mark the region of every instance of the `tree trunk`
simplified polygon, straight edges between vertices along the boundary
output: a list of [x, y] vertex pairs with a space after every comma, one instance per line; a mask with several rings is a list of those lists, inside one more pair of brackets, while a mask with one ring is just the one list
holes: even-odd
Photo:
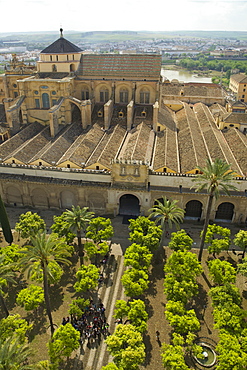
[[51, 333], [51, 337], [53, 337], [54, 331], [55, 331], [52, 318], [50, 303], [49, 290], [47, 273], [46, 266], [42, 266], [43, 272], [43, 277], [44, 295], [46, 305], [46, 309], [50, 324]]
[[6, 319], [9, 315], [9, 312], [4, 299], [1, 293], [0, 296], [0, 301], [6, 315]]
[[206, 215], [204, 223], [202, 235], [199, 249], [200, 247], [199, 253], [198, 260], [201, 261], [203, 252], [204, 244], [206, 235], [209, 222], [210, 215], [212, 207], [213, 200], [214, 196], [211, 192], [209, 196], [207, 208]]
[[79, 251], [81, 247], [82, 246], [81, 241], [81, 231], [79, 230], [77, 230], [77, 234], [78, 244]]
[[80, 265], [83, 265], [83, 259], [84, 253], [83, 246], [81, 240], [81, 230], [77, 230], [78, 247], [79, 253]]

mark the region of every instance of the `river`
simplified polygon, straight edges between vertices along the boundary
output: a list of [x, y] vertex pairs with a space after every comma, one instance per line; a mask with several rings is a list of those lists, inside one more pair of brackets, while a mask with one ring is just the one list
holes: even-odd
[[212, 82], [210, 77], [197, 76], [196, 74], [193, 74], [188, 71], [182, 70], [170, 70], [162, 68], [161, 73], [161, 75], [165, 77], [169, 80], [176, 79], [181, 82], [193, 82], [206, 83], [210, 83]]

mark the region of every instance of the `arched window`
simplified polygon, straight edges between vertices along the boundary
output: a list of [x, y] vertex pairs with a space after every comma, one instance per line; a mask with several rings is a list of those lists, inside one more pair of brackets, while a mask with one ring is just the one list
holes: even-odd
[[185, 219], [195, 219], [199, 220], [201, 219], [202, 209], [202, 204], [200, 201], [196, 200], [192, 200], [187, 202], [185, 212]]
[[150, 93], [148, 89], [147, 88], [143, 88], [140, 92], [140, 103], [145, 104], [149, 104], [150, 100]]
[[70, 72], [76, 71], [75, 70], [75, 65], [74, 64], [70, 64]]
[[226, 202], [222, 202], [218, 207], [217, 212], [216, 210], [215, 220], [220, 221], [230, 221], [233, 219], [234, 211], [234, 206], [232, 203]]
[[104, 88], [100, 90], [100, 102], [104, 103], [108, 101], [109, 99], [109, 92], [107, 88]]
[[119, 201], [119, 214], [121, 215], [125, 215], [129, 216], [130, 219], [131, 217], [132, 216], [139, 216], [140, 214], [140, 206], [139, 199], [135, 196], [131, 194], [126, 194], [122, 195]]
[[121, 89], [119, 94], [120, 94], [119, 98], [120, 103], [128, 103], [128, 90], [126, 88], [122, 88], [124, 89]]
[[81, 91], [81, 99], [84, 100], [88, 100], [89, 98], [89, 90], [85, 88]]
[[43, 93], [42, 96], [42, 104], [43, 108], [47, 108], [48, 109], [50, 108], [50, 104], [49, 97], [48, 93]]

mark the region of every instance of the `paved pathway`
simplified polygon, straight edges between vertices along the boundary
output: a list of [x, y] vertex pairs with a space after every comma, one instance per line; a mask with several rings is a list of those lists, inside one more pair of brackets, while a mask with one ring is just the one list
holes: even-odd
[[[113, 317], [116, 299], [124, 299], [123, 289], [121, 283], [121, 277], [123, 273], [124, 269], [123, 260], [124, 260], [123, 256], [119, 255], [114, 255], [112, 254], [109, 259], [109, 262], [105, 269], [105, 274], [106, 276], [104, 284], [99, 288], [98, 293], [98, 297], [102, 302], [106, 309], [105, 314], [107, 321], [109, 324], [109, 333], [113, 333], [116, 325]], [[108, 352], [106, 351], [107, 347], [105, 342], [102, 338], [100, 343], [96, 342], [89, 347], [87, 340], [83, 343], [81, 347], [77, 352], [75, 360], [74, 370], [80, 369], [87, 370], [99, 370], [109, 362], [111, 362], [110, 356]]]

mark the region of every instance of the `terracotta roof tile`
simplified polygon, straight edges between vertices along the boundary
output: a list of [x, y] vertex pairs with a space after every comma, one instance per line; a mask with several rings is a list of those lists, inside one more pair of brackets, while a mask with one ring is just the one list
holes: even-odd
[[77, 74], [80, 76], [111, 76], [132, 77], [138, 77], [158, 79], [160, 78], [161, 66], [161, 55], [155, 54], [95, 54], [82, 54], [81, 60], [79, 68]]

